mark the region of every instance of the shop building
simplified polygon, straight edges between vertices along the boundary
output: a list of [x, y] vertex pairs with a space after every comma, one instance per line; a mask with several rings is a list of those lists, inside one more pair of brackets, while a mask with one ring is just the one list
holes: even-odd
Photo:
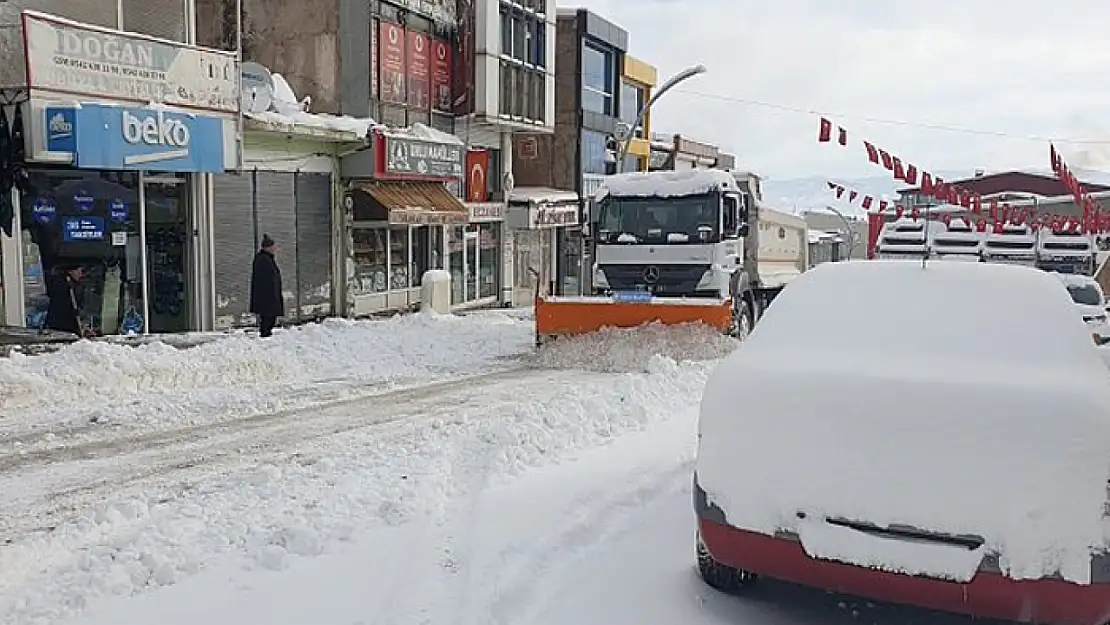
[[279, 246], [278, 263], [282, 271], [286, 314], [282, 323], [296, 323], [344, 313], [345, 289], [343, 252], [345, 236], [339, 173], [339, 155], [364, 147], [372, 121], [308, 112], [307, 99], [298, 97], [280, 74], [272, 74], [260, 64], [244, 63], [244, 90], [250, 88], [254, 96], [244, 100], [243, 164], [240, 170], [213, 177], [213, 201], [219, 226], [213, 237], [215, 324], [217, 328], [255, 325], [256, 319], [249, 311], [249, 268], [264, 233], [274, 239]]
[[[46, 280], [76, 266], [84, 270], [79, 318], [89, 334], [173, 332], [210, 327], [213, 321], [210, 282], [214, 221], [211, 200], [212, 175], [238, 167], [238, 66], [235, 54], [64, 20], [45, 14], [23, 12], [23, 30], [26, 58], [25, 99], [20, 103], [8, 157], [25, 165], [26, 179], [17, 189], [11, 236], [1, 236], [5, 322], [41, 328], [49, 301]], [[135, 65], [159, 71], [134, 72]], [[167, 68], [162, 59], [174, 59]], [[118, 78], [104, 80], [106, 72]]]
[[[628, 48], [628, 32], [587, 9], [561, 9], [557, 12], [555, 56], [555, 127], [552, 136], [514, 136], [513, 172], [516, 185], [572, 191], [578, 195], [580, 207], [579, 224], [587, 224], [588, 197], [596, 190], [604, 176], [615, 172], [612, 140], [621, 121], [623, 59]], [[564, 229], [557, 245], [558, 260], [556, 294], [578, 294], [582, 292], [583, 279], [590, 261], [586, 256], [588, 242], [581, 227]]]
[[486, 202], [465, 203], [457, 194], [467, 157], [462, 140], [418, 123], [409, 129], [374, 129], [370, 148], [347, 154], [340, 161], [345, 190], [344, 197], [346, 248], [347, 315], [360, 316], [415, 307], [420, 303], [421, 278], [428, 269], [445, 269], [452, 275], [451, 302], [454, 309], [497, 304], [502, 297], [503, 264], [502, 238], [503, 206]]
[[636, 125], [638, 114], [650, 99], [658, 78], [658, 73], [656, 68], [626, 53], [622, 62], [619, 110], [619, 115], [625, 132], [630, 133], [628, 149], [622, 169], [626, 172], [641, 171], [645, 172], [649, 170], [651, 155], [651, 113], [647, 112], [640, 125]]
[[518, 306], [527, 306], [533, 301], [538, 289], [544, 294], [555, 292], [558, 286], [558, 242], [566, 236], [567, 232], [580, 230], [580, 218], [579, 197], [575, 192], [536, 187], [518, 187], [508, 196], [507, 223], [512, 239], [512, 247], [514, 255], [515, 279], [512, 291], [512, 304]]
[[660, 133], [652, 133], [650, 141], [650, 171], [681, 171], [701, 168], [734, 169], [736, 160], [734, 155], [722, 152], [717, 145], [695, 140], [680, 134], [669, 135]]

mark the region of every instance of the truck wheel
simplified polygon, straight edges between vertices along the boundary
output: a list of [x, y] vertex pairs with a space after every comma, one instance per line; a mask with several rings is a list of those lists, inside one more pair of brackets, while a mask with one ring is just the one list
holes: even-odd
[[734, 296], [733, 302], [732, 325], [730, 331], [730, 335], [741, 340], [745, 339], [751, 331], [754, 324], [754, 317], [752, 313], [752, 309], [748, 299], [742, 296]]
[[696, 543], [697, 564], [699, 575], [708, 586], [725, 593], [734, 594], [739, 592], [756, 581], [756, 576], [748, 572], [730, 567], [715, 560], [709, 552], [699, 533]]

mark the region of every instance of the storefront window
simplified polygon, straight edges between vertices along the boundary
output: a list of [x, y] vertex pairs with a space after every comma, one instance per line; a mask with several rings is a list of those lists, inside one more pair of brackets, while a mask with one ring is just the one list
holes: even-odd
[[389, 228], [390, 272], [389, 290], [407, 289], [411, 285], [409, 280], [412, 269], [409, 264], [409, 253], [410, 249], [409, 242], [409, 226], [393, 226]]
[[412, 229], [412, 273], [411, 278], [413, 286], [421, 286], [423, 274], [430, 269], [429, 262], [431, 258], [431, 248], [430, 244], [431, 234], [433, 227], [429, 226], [417, 226]]
[[483, 298], [496, 297], [498, 290], [497, 277], [501, 259], [501, 247], [500, 224], [494, 223], [479, 224], [479, 264], [478, 297]]
[[[54, 329], [79, 332], [90, 336], [143, 331], [141, 242], [139, 236], [139, 180], [138, 173], [35, 169], [30, 171], [29, 190], [21, 198], [22, 222], [26, 231], [23, 247], [25, 266], [24, 285], [27, 326], [37, 328], [48, 327], [48, 316]], [[80, 327], [63, 327], [62, 318], [70, 319], [75, 305]], [[67, 276], [79, 277], [71, 291], [67, 283]]]
[[384, 292], [388, 289], [387, 268], [387, 246], [388, 230], [383, 226], [352, 227], [352, 254], [354, 265], [354, 271], [349, 285], [352, 295], [361, 295]]
[[447, 268], [451, 276], [451, 304], [459, 304], [465, 302], [466, 270], [464, 246], [465, 230], [464, 226], [454, 226], [448, 232], [448, 259]]
[[583, 129], [581, 136], [581, 160], [583, 173], [604, 175], [609, 173], [609, 156], [606, 149], [607, 135], [602, 132]]

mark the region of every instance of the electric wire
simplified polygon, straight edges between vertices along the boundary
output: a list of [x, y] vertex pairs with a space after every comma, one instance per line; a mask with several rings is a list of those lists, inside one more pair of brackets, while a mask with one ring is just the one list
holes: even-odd
[[705, 99], [770, 109], [785, 112], [836, 119], [846, 119], [893, 126], [914, 128], [935, 131], [1048, 143], [1082, 145], [1101, 145], [1110, 144], [1110, 139], [1102, 140], [1057, 138], [1034, 135], [1028, 135], [923, 122], [828, 112], [798, 106], [704, 92], [678, 88], [674, 92]]

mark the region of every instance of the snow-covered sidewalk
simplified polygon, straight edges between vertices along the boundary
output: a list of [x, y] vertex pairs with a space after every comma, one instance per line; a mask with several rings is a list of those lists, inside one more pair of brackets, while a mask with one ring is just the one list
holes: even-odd
[[200, 425], [339, 399], [409, 385], [513, 366], [513, 361], [529, 351], [532, 344], [531, 322], [516, 315], [493, 313], [471, 316], [404, 315], [381, 321], [348, 321], [335, 319], [281, 331], [269, 340], [237, 335], [183, 350], [161, 343], [132, 347], [102, 342], [80, 342], [52, 354], [30, 357], [17, 355], [0, 361], [0, 444], [32, 443], [40, 436], [56, 437], [66, 433], [95, 435], [107, 426], [153, 428]]

